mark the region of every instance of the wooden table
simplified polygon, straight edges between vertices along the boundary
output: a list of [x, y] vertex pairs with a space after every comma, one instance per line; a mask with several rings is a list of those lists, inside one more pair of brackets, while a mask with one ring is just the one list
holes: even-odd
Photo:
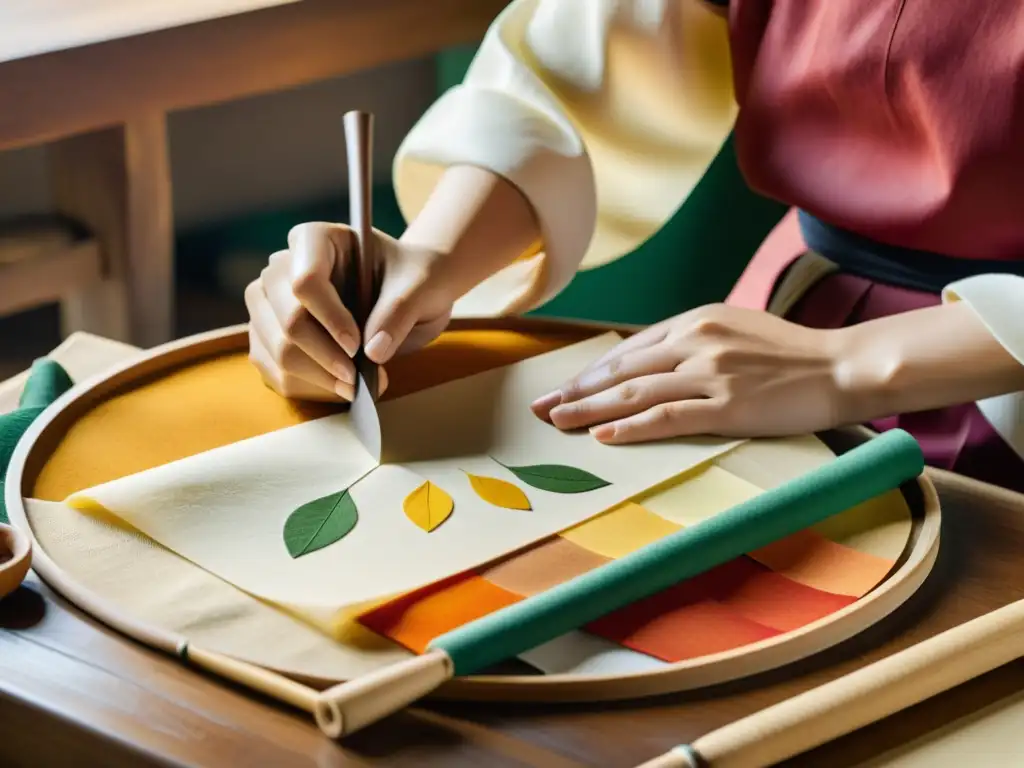
[[59, 241], [45, 254], [29, 259], [4, 258], [4, 250], [25, 249], [23, 238], [11, 246], [0, 237], [0, 314], [45, 301], [62, 301], [65, 329], [90, 331], [148, 346], [170, 340], [173, 326], [173, 228], [166, 120], [168, 112], [300, 85], [434, 52], [451, 45], [479, 39], [506, 0], [132, 0], [3, 0], [0, 4], [0, 150], [50, 143], [54, 194], [59, 211], [88, 227], [96, 243], [67, 237], [63, 226], [33, 232], [33, 237]]
[[[107, 630], [69, 606], [31, 575], [27, 585], [0, 604], [0, 766], [149, 766], [154, 765], [249, 766], [472, 766], [560, 768], [633, 766], [680, 742], [1024, 596], [1024, 503], [1010, 493], [979, 503], [972, 483], [937, 472], [944, 508], [943, 543], [938, 563], [922, 591], [897, 613], [857, 639], [801, 664], [739, 684], [647, 702], [585, 707], [450, 705], [401, 714], [359, 734], [343, 746], [326, 741], [307, 718], [204, 677]], [[972, 768], [1013, 766], [1024, 747], [1014, 747], [1024, 715], [1024, 663], [1016, 663], [790, 763], [794, 766], [934, 766], [920, 746], [901, 759], [894, 751], [905, 742], [946, 732], [961, 733], [951, 721], [971, 726], [952, 745], [970, 754]], [[77, 378], [134, 353], [129, 347], [77, 334], [56, 355]], [[20, 380], [0, 385], [0, 410], [13, 406]]]

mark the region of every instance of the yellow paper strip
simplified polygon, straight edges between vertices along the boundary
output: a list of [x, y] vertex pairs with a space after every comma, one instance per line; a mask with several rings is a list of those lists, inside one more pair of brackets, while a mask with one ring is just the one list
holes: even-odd
[[612, 559], [621, 557], [680, 529], [679, 526], [631, 501], [627, 501], [599, 516], [562, 532], [561, 536], [569, 541], [594, 553]]

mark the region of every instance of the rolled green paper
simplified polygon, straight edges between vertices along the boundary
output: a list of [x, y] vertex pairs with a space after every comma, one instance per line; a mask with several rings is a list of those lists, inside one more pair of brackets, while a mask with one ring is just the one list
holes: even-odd
[[922, 452], [914, 438], [902, 430], [891, 430], [836, 458], [832, 462], [691, 527], [685, 528], [587, 573], [433, 639], [428, 648], [444, 650], [453, 661], [455, 675], [472, 674], [531, 649], [637, 601], [802, 530], [893, 489], [921, 474], [925, 465]]
[[34, 361], [19, 400], [19, 408], [46, 408], [73, 386], [73, 382], [65, 369], [57, 362], [48, 358], [41, 358]]
[[18, 408], [10, 413], [0, 414], [0, 522], [5, 524], [9, 522], [5, 504], [5, 479], [8, 466], [18, 442], [34, 421], [46, 408], [74, 384], [64, 368], [54, 361], [47, 358], [43, 358], [34, 362], [31, 372], [20, 397]]

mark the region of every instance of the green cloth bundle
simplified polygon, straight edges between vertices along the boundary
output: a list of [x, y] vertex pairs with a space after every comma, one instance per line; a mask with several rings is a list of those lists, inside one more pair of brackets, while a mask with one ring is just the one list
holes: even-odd
[[690, 527], [682, 529], [625, 556], [434, 639], [428, 647], [445, 651], [453, 661], [456, 675], [473, 674], [587, 624], [628, 605], [797, 532], [891, 490], [920, 475], [925, 465], [922, 450], [914, 438], [903, 430], [891, 430], [863, 444], [818, 469]]
[[9, 523], [5, 501], [5, 483], [7, 470], [17, 444], [34, 420], [53, 402], [73, 386], [73, 382], [64, 368], [53, 360], [42, 358], [34, 363], [20, 398], [18, 408], [10, 413], [0, 415], [0, 523]]

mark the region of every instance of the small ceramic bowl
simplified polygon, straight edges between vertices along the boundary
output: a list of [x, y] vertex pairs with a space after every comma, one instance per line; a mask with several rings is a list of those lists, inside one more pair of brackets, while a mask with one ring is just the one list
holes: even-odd
[[9, 525], [0, 524], [0, 600], [18, 588], [26, 576], [31, 564], [31, 544], [28, 536]]

